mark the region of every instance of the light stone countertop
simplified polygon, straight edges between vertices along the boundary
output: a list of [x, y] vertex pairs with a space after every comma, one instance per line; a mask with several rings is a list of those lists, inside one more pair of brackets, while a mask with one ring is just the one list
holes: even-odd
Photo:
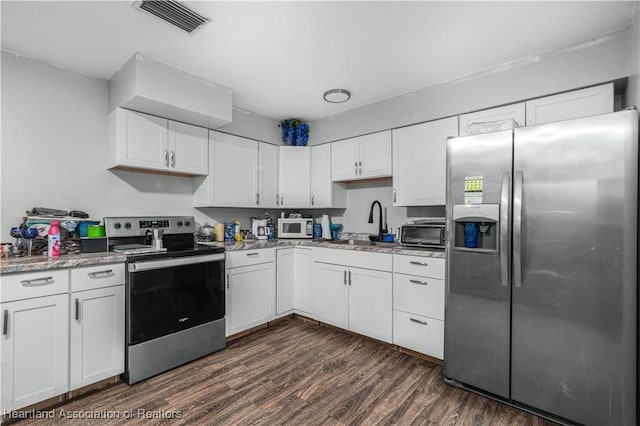
[[[381, 245], [356, 245], [342, 244], [331, 241], [317, 241], [306, 239], [282, 239], [278, 240], [248, 240], [241, 242], [221, 242], [199, 243], [217, 247], [222, 247], [227, 251], [253, 250], [269, 248], [308, 247], [320, 247], [336, 249], [418, 256], [444, 259], [445, 255], [444, 250], [403, 247], [396, 243], [385, 243]], [[5, 258], [0, 259], [0, 274], [5, 274], [87, 266], [122, 262], [126, 261], [126, 256], [112, 252], [100, 252], [75, 255], [63, 255], [55, 259], [50, 259], [45, 256], [19, 257]]]

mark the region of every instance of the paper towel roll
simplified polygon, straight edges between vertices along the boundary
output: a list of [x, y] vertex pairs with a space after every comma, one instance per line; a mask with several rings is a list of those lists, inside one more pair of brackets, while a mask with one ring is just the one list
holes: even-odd
[[327, 214], [323, 214], [321, 221], [322, 231], [322, 238], [325, 239], [331, 240], [332, 238], [332, 234], [331, 234], [329, 218]]

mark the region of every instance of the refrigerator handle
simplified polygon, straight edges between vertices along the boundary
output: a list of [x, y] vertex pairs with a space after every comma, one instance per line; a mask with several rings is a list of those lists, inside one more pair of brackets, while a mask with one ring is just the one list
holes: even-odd
[[506, 287], [509, 286], [509, 279], [510, 275], [509, 266], [509, 237], [508, 233], [509, 227], [509, 209], [510, 187], [510, 174], [505, 172], [502, 176], [500, 210], [500, 256], [501, 278], [502, 285]]
[[523, 171], [517, 171], [515, 175], [513, 205], [513, 278], [515, 287], [521, 287], [522, 285], [522, 232], [522, 205], [523, 183]]

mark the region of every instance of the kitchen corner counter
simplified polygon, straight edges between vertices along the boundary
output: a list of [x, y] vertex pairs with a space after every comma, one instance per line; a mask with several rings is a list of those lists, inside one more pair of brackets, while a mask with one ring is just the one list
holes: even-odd
[[112, 252], [100, 252], [98, 253], [90, 253], [74, 255], [63, 255], [54, 259], [50, 259], [45, 256], [17, 257], [5, 259], [0, 259], [0, 275], [4, 274], [26, 272], [65, 268], [69, 268], [123, 262], [126, 260], [126, 256]]
[[405, 247], [398, 244], [385, 244], [384, 246], [363, 244], [352, 245], [333, 241], [315, 241], [307, 239], [282, 239], [278, 240], [248, 240], [240, 242], [207, 242], [202, 244], [223, 248], [227, 251], [233, 251], [263, 249], [270, 248], [307, 247], [317, 247], [358, 251], [382, 253], [438, 258], [445, 259], [445, 254], [444, 250], [435, 250]]

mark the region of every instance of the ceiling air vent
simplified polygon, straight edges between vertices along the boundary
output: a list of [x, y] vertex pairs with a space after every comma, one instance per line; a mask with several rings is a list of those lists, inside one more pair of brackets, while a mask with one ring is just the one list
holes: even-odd
[[210, 18], [205, 17], [184, 5], [183, 3], [173, 0], [162, 0], [150, 1], [144, 0], [134, 2], [133, 6], [138, 9], [148, 12], [165, 21], [191, 34], [192, 34], [210, 21]]

